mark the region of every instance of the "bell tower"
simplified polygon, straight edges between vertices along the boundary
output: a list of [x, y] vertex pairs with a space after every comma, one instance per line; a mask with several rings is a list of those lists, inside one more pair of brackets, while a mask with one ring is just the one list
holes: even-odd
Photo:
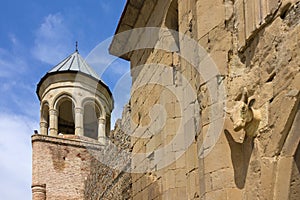
[[33, 167], [32, 188], [33, 200], [52, 199], [83, 199], [85, 183], [85, 180], [89, 173], [91, 161], [92, 157], [86, 147], [92, 147], [92, 149], [101, 149], [106, 143], [106, 136], [110, 131], [110, 123], [111, 113], [113, 109], [113, 98], [109, 89], [88, 64], [84, 60], [79, 53], [76, 44], [76, 51], [58, 64], [45, 74], [38, 84], [36, 92], [40, 101], [40, 129], [39, 134], [32, 135]]
[[40, 134], [52, 136], [65, 135], [86, 136], [104, 143], [105, 135], [110, 130], [110, 117], [113, 106], [113, 101], [111, 93], [109, 89], [98, 76], [94, 71], [84, 60], [77, 50], [61, 62], [48, 72], [37, 85], [37, 94], [41, 104]]

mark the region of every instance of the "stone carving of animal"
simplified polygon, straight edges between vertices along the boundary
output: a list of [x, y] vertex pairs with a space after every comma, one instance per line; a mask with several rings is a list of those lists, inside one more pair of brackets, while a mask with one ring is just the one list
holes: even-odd
[[257, 130], [259, 126], [259, 124], [261, 120], [261, 114], [260, 110], [253, 109], [253, 105], [255, 101], [255, 99], [248, 100], [248, 93], [246, 88], [244, 88], [242, 93], [241, 98], [238, 102], [237, 100], [236, 103], [233, 108], [233, 109], [225, 111], [230, 115], [230, 118], [233, 123], [233, 128], [236, 132], [241, 130], [243, 128], [247, 136], [254, 137], [257, 135]]

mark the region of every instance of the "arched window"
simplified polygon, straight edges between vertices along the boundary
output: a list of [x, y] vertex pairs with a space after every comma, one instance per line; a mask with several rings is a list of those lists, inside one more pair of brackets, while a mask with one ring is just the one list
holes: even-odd
[[84, 136], [86, 136], [97, 140], [98, 138], [98, 123], [100, 115], [100, 111], [96, 105], [94, 103], [90, 102], [84, 105], [84, 116], [83, 120], [84, 124]]
[[171, 3], [171, 4], [168, 11], [165, 24], [167, 28], [177, 31], [179, 31], [178, 22], [178, 0], [173, 0]]
[[171, 31], [172, 36], [177, 48], [174, 49], [174, 52], [179, 51], [179, 37], [178, 33], [179, 29], [178, 16], [178, 0], [174, 0], [172, 1], [167, 14], [166, 16], [165, 27], [173, 31]]
[[63, 98], [62, 100], [61, 98], [58, 108], [58, 133], [67, 134], [75, 134], [75, 130], [74, 115], [74, 105], [70, 99], [68, 98]]

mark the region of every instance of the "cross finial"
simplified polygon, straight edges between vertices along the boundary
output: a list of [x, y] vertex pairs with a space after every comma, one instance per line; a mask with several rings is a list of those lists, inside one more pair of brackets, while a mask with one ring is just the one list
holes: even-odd
[[76, 52], [78, 52], [78, 41], [76, 41]]

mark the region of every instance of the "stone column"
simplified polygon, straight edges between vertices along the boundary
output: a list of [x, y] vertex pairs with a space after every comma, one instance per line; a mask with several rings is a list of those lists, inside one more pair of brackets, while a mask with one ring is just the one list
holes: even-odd
[[106, 126], [106, 119], [102, 117], [101, 116], [98, 120], [98, 140], [101, 144], [105, 144], [106, 140], [105, 128]]
[[48, 133], [48, 123], [44, 121], [41, 121], [40, 124], [40, 134], [45, 135], [49, 134]]
[[32, 199], [35, 200], [46, 200], [46, 184], [41, 184], [43, 185], [32, 185]]
[[50, 129], [50, 134], [48, 135], [53, 136], [57, 136], [58, 132], [58, 111], [55, 109], [51, 109], [50, 111], [49, 109], [50, 121], [50, 126], [49, 131]]
[[84, 135], [83, 130], [83, 108], [78, 108], [80, 107], [76, 108], [75, 109], [75, 135], [79, 136], [83, 136]]

